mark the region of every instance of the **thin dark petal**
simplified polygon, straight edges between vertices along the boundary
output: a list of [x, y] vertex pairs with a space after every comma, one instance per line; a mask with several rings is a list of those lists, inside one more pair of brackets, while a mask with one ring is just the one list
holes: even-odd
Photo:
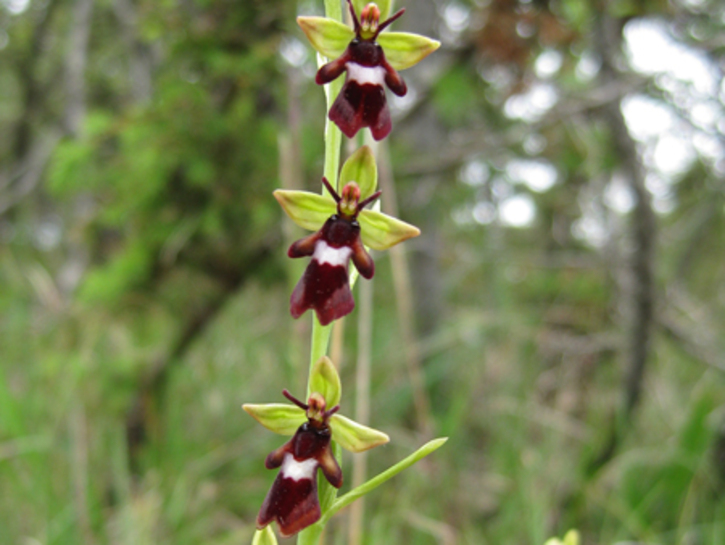
[[387, 19], [379, 24], [376, 36], [381, 32], [388, 26], [404, 14], [406, 8], [402, 8], [392, 16]]
[[354, 9], [354, 7], [351, 1], [352, 0], [347, 0], [348, 5], [350, 14], [353, 21], [355, 33], [359, 35], [361, 29], [359, 19]]

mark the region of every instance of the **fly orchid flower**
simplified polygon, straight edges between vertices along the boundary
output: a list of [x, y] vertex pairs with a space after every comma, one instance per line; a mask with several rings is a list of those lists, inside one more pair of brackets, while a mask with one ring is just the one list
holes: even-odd
[[282, 536], [291, 536], [317, 521], [321, 515], [317, 491], [317, 469], [321, 468], [324, 476], [332, 486], [339, 488], [342, 484], [342, 471], [332, 452], [330, 444], [331, 438], [329, 419], [339, 408], [339, 404], [329, 410], [325, 410], [325, 400], [315, 392], [306, 404], [292, 396], [286, 389], [282, 393], [291, 401], [306, 412], [308, 420], [298, 428], [291, 440], [268, 455], [265, 461], [265, 468], [270, 469], [280, 468], [278, 475], [264, 501], [257, 518], [257, 526], [260, 530], [276, 519]]
[[293, 535], [319, 520], [321, 513], [317, 490], [317, 473], [318, 467], [332, 486], [339, 488], [342, 484], [342, 471], [332, 452], [331, 440], [338, 442], [342, 447], [353, 452], [360, 452], [388, 442], [389, 438], [386, 434], [359, 424], [338, 414], [341, 388], [339, 376], [330, 360], [324, 356], [316, 364], [313, 370], [310, 386], [312, 392], [306, 404], [299, 400], [284, 389], [283, 394], [295, 405], [277, 404], [255, 405], [245, 404], [243, 408], [264, 426], [275, 432], [293, 436], [289, 441], [268, 455], [264, 465], [269, 469], [281, 468], [263, 503], [257, 518], [257, 528], [261, 530], [275, 520], [282, 536], [287, 537]]
[[359, 213], [369, 204], [379, 197], [379, 191], [360, 202], [360, 189], [355, 182], [348, 182], [342, 190], [342, 195], [338, 195], [327, 179], [323, 177], [323, 182], [337, 204], [337, 212], [328, 219], [319, 231], [293, 243], [288, 250], [288, 256], [292, 258], [313, 256], [291, 296], [290, 305], [291, 315], [297, 319], [310, 308], [315, 310], [320, 324], [325, 325], [352, 312], [355, 305], [350, 288], [348, 267], [351, 258], [359, 273], [368, 280], [374, 276], [374, 262], [362, 243], [360, 233], [360, 225], [357, 220]]
[[[363, 7], [358, 17], [351, 0], [347, 0], [353, 23], [353, 29], [332, 20], [318, 17], [298, 17], [298, 22], [312, 44], [321, 54], [334, 59], [321, 67], [316, 76], [316, 84], [327, 84], [347, 72], [344, 85], [329, 111], [329, 117], [347, 137], [352, 138], [362, 127], [369, 127], [375, 140], [381, 140], [391, 132], [392, 124], [384, 88], [384, 84], [399, 97], [407, 94], [407, 86], [398, 71], [414, 65], [440, 46], [439, 42], [414, 34], [407, 33], [381, 32], [404, 13], [404, 8], [380, 23], [381, 11], [375, 3], [370, 3]], [[341, 50], [345, 37], [348, 41]]]
[[296, 319], [309, 309], [314, 309], [321, 325], [325, 325], [350, 313], [354, 306], [349, 280], [349, 261], [352, 260], [359, 274], [368, 279], [374, 275], [374, 263], [365, 246], [378, 250], [385, 249], [421, 233], [416, 227], [366, 207], [380, 195], [380, 191], [376, 191], [377, 173], [372, 151], [365, 145], [346, 161], [340, 176], [341, 182], [345, 184], [340, 195], [325, 178], [321, 179], [332, 198], [322, 195], [299, 191], [277, 190], [274, 194], [287, 214], [299, 225], [316, 232], [293, 243], [287, 254], [293, 258], [308, 256], [313, 257], [293, 292], [290, 301], [291, 315]]

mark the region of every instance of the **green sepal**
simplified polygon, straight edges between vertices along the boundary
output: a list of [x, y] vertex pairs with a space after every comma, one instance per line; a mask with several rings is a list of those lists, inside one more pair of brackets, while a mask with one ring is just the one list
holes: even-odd
[[312, 231], [318, 231], [322, 226], [337, 210], [336, 204], [331, 198], [318, 194], [304, 191], [288, 190], [275, 190], [273, 194], [288, 216], [298, 225], [303, 228]]
[[279, 544], [270, 524], [261, 530], [256, 530], [253, 538], [252, 545], [277, 545]]
[[274, 404], [245, 404], [241, 407], [262, 425], [271, 431], [284, 435], [293, 435], [301, 425], [308, 420], [304, 410], [296, 406], [284, 404]]
[[383, 48], [386, 59], [391, 66], [397, 70], [404, 70], [416, 64], [440, 47], [440, 42], [418, 34], [401, 32], [383, 32], [377, 38], [378, 44]]
[[568, 531], [564, 537], [563, 542], [561, 539], [554, 537], [547, 540], [544, 545], [579, 545], [581, 541], [580, 540], [580, 535], [576, 528]]
[[332, 431], [332, 439], [337, 442], [346, 450], [357, 453], [362, 452], [383, 444], [387, 443], [390, 439], [388, 435], [380, 431], [370, 428], [338, 414], [335, 414], [330, 418], [329, 425]]
[[[318, 231], [330, 217], [338, 211], [335, 202], [328, 197], [318, 194], [309, 192], [292, 190], [274, 190], [274, 196], [287, 214], [296, 224], [305, 229], [312, 231]], [[416, 227], [386, 214], [373, 210], [365, 209], [358, 215], [363, 243], [374, 250], [385, 250], [405, 240], [418, 236], [421, 231]]]
[[307, 37], [314, 49], [329, 59], [335, 59], [341, 56], [349, 44], [355, 36], [354, 30], [342, 23], [326, 17], [310, 16], [299, 16], [296, 21]]
[[[390, 13], [392, 4], [391, 0], [378, 0], [374, 2], [378, 7], [380, 11], [380, 22], [385, 21], [388, 17]], [[370, 0], [353, 0], [353, 5], [357, 14], [359, 18], [363, 8], [368, 4], [371, 3]]]
[[346, 160], [341, 170], [339, 188], [344, 187], [346, 183], [352, 181], [356, 182], [360, 189], [361, 194], [359, 199], [362, 201], [374, 193], [377, 187], [377, 168], [374, 156], [370, 146], [362, 146]]
[[375, 250], [385, 250], [403, 241], [420, 235], [420, 230], [416, 227], [393, 217], [377, 211], [365, 209], [358, 215], [358, 221], [361, 226], [361, 236], [364, 244], [369, 247]]
[[309, 388], [311, 393], [318, 392], [325, 400], [327, 411], [339, 404], [341, 396], [341, 382], [337, 371], [330, 359], [324, 355], [314, 366], [310, 376], [310, 386]]

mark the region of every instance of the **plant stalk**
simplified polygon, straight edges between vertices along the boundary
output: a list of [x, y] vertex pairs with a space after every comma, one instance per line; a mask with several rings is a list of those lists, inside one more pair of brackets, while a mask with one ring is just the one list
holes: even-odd
[[[325, 131], [325, 140], [324, 175], [333, 187], [339, 191], [338, 182], [338, 175], [340, 163], [340, 152], [342, 137], [340, 129], [326, 116]], [[332, 325], [322, 326], [313, 312], [312, 315], [313, 323], [311, 345], [310, 364], [308, 376], [307, 395], [310, 396], [310, 377], [315, 363], [327, 353]], [[300, 532], [297, 541], [298, 545], [318, 545], [325, 525], [315, 524]], [[342, 22], [342, 9], [340, 0], [324, 0], [326, 17], [337, 21]], [[343, 85], [342, 77], [325, 86], [326, 103], [328, 112]], [[321, 497], [337, 492], [328, 490], [332, 486], [324, 479], [320, 479], [319, 492]], [[318, 55], [318, 63], [328, 62], [325, 58]], [[326, 191], [323, 186], [322, 193]]]
[[[373, 280], [361, 284], [359, 291], [360, 310], [358, 320], [358, 349], [356, 367], [356, 396], [355, 419], [360, 424], [368, 425], [370, 417], [370, 394], [372, 347], [373, 309]], [[348, 531], [348, 545], [361, 545], [365, 505], [363, 496], [351, 506]], [[352, 487], [356, 488], [362, 485], [365, 481], [367, 469], [367, 450], [354, 457], [352, 472]]]

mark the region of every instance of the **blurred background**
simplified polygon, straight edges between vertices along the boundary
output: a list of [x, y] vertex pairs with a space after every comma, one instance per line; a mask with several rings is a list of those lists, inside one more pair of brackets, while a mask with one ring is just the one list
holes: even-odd
[[[376, 254], [377, 275], [358, 296], [358, 308], [335, 333], [334, 356], [343, 376], [342, 413], [353, 417], [368, 396], [356, 393], [356, 362], [372, 362], [368, 420], [393, 440], [368, 456], [368, 475], [381, 471], [433, 436], [451, 436], [445, 448], [367, 497], [362, 538], [348, 540], [349, 512], [336, 517], [327, 534], [327, 544], [533, 544], [576, 526], [587, 544], [724, 544], [725, 525], [725, 5], [715, 0], [400, 0], [409, 11], [393, 27], [440, 38], [441, 50], [404, 74], [410, 90], [402, 100], [391, 96], [395, 130], [377, 152], [386, 209], [421, 228], [424, 234], [394, 251]], [[304, 392], [311, 317], [295, 322], [288, 315], [288, 296], [304, 265], [286, 259], [286, 246], [303, 232], [288, 224], [270, 192], [280, 187], [318, 190], [323, 158], [324, 93], [313, 82], [317, 59], [294, 22], [297, 14], [323, 14], [321, 0], [0, 0], [0, 544], [27, 545], [78, 544], [249, 544], [256, 514], [275, 474], [262, 468], [264, 457], [284, 440], [259, 426], [239, 408], [242, 403], [282, 402], [281, 388]]]

